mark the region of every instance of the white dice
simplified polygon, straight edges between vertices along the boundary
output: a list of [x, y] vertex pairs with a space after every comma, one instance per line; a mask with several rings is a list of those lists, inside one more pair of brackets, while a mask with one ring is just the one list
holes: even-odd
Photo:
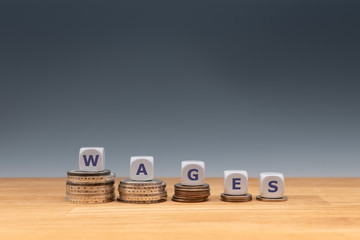
[[224, 171], [224, 193], [230, 195], [242, 195], [247, 193], [248, 191], [248, 175], [247, 171], [243, 170], [228, 170]]
[[130, 160], [130, 178], [133, 180], [138, 180], [142, 181], [155, 179], [154, 178], [154, 158], [151, 156], [132, 156]]
[[189, 160], [187, 161], [182, 161], [181, 166], [181, 184], [186, 185], [200, 185], [204, 184], [205, 180], [205, 163], [202, 161], [193, 160]]
[[262, 172], [264, 173], [260, 173], [260, 196], [266, 198], [279, 198], [284, 196], [284, 177], [282, 173], [270, 172]]
[[104, 148], [100, 147], [82, 147], [84, 148], [80, 148], [79, 155], [79, 166], [80, 170], [87, 171], [100, 171], [104, 170], [105, 162], [105, 157]]

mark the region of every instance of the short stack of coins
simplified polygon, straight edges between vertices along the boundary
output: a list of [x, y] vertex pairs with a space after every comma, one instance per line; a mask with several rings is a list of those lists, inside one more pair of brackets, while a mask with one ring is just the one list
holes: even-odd
[[220, 195], [222, 201], [229, 202], [247, 202], [252, 200], [252, 195], [249, 193], [247, 193], [248, 189], [248, 175], [247, 171], [243, 170], [227, 170], [225, 171], [224, 172], [224, 191], [225, 192]]
[[113, 201], [115, 197], [114, 185], [115, 175], [111, 171], [107, 170], [92, 172], [85, 171], [79, 170], [72, 170], [67, 172], [66, 191], [66, 199], [74, 203], [104, 203]]
[[178, 183], [174, 185], [174, 194], [172, 198], [173, 201], [180, 202], [202, 202], [207, 201], [209, 196], [210, 196], [210, 186], [206, 183], [202, 185], [183, 185], [179, 183]]
[[174, 194], [171, 200], [178, 202], [202, 202], [207, 201], [210, 194], [210, 186], [204, 182], [205, 180], [205, 164], [203, 161], [191, 160], [186, 161], [182, 161], [181, 166], [181, 183], [174, 184]]
[[145, 204], [162, 202], [167, 200], [166, 183], [159, 179], [154, 178], [154, 156], [132, 156], [130, 159], [130, 179], [125, 179], [120, 181], [118, 186], [119, 194], [118, 201], [129, 203], [140, 203]]
[[166, 183], [159, 179], [154, 179], [146, 181], [139, 181], [128, 179], [124, 179], [119, 182], [118, 188], [119, 194], [118, 201], [129, 203], [141, 203], [145, 204], [152, 203], [157, 203], [166, 201], [167, 199]]

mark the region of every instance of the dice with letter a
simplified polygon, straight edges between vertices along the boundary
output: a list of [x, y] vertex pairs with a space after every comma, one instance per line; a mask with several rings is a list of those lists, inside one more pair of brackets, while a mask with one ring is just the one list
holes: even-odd
[[152, 156], [132, 156], [130, 160], [130, 178], [133, 180], [143, 181], [150, 180], [154, 179], [154, 157]]

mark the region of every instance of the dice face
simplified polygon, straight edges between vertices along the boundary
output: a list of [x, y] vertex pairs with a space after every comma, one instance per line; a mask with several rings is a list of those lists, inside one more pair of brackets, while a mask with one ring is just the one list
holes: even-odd
[[142, 181], [155, 179], [154, 178], [154, 158], [151, 156], [132, 156], [130, 160], [130, 178], [133, 180], [138, 180]]
[[260, 196], [268, 198], [279, 198], [283, 196], [284, 194], [284, 178], [283, 174], [279, 173], [271, 172], [262, 172], [264, 173], [260, 173]]
[[228, 171], [224, 171], [224, 192], [225, 194], [234, 195], [242, 195], [247, 193], [248, 189], [248, 175], [247, 171], [241, 170], [226, 170]]
[[181, 184], [186, 185], [200, 185], [204, 184], [205, 180], [205, 165], [203, 161], [189, 160], [187, 161], [182, 161], [181, 166]]
[[79, 155], [79, 166], [80, 170], [87, 171], [100, 171], [104, 170], [105, 161], [104, 148], [100, 147], [82, 147], [84, 148], [80, 148]]

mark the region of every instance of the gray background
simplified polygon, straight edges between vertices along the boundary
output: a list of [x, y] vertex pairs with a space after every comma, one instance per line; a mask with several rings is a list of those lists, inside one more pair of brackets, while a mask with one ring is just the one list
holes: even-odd
[[155, 155], [155, 176], [180, 176], [180, 161], [188, 159], [205, 160], [207, 176], [222, 176], [225, 169], [246, 169], [252, 177], [263, 171], [279, 171], [288, 176], [359, 176], [360, 164], [359, 90], [360, 68], [360, 14], [359, 1], [301, 1], [143, 1], [114, 2], [96, 1], [49, 1], [1, 1], [0, 6], [0, 110], [1, 123], [0, 127], [1, 177], [42, 176], [58, 177], [65, 176], [67, 170], [77, 168], [78, 149], [83, 146], [104, 146], [106, 151], [106, 166], [121, 176], [128, 176], [130, 155]]

